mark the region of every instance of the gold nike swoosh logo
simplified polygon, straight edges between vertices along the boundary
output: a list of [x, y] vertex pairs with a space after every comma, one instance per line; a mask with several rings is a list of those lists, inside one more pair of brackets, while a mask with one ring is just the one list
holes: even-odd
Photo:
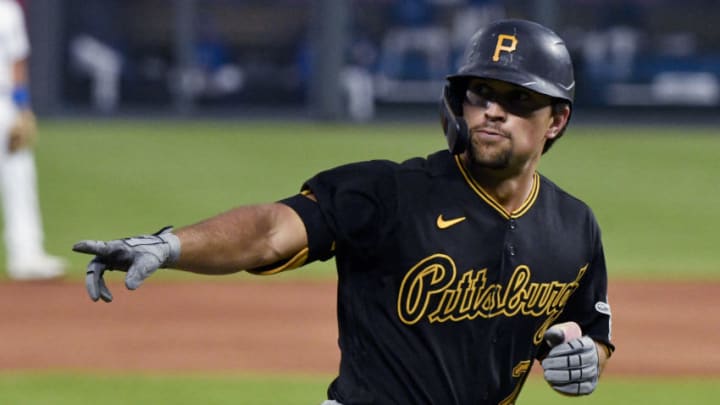
[[457, 224], [465, 220], [467, 218], [465, 217], [460, 217], [448, 220], [444, 219], [442, 214], [437, 217], [437, 219], [436, 224], [439, 229], [445, 229]]

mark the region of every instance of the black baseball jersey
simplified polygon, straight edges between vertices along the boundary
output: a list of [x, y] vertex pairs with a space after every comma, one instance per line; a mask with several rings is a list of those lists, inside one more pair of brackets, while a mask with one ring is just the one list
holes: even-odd
[[474, 181], [455, 155], [443, 150], [425, 158], [415, 158], [400, 164], [388, 161], [372, 161], [350, 164], [322, 172], [303, 184], [303, 190], [316, 196], [317, 204], [302, 194], [282, 201], [300, 214], [308, 232], [309, 246], [286, 264], [257, 270], [271, 272], [335, 256], [338, 274], [338, 316], [341, 359], [339, 375], [328, 388], [328, 397], [344, 404], [510, 404], [516, 399], [535, 358], [542, 356], [549, 350], [542, 340], [543, 331], [552, 324], [569, 320], [578, 321], [584, 333], [614, 349], [611, 343], [606, 270], [599, 228], [590, 208], [539, 174], [534, 175], [533, 190], [521, 208], [509, 213]]

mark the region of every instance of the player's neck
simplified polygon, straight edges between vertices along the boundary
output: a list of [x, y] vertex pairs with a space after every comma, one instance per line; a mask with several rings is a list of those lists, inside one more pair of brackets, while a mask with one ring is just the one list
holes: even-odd
[[465, 166], [469, 171], [475, 182], [497, 202], [504, 207], [507, 212], [513, 212], [522, 206], [527, 199], [533, 187], [535, 168], [536, 164], [530, 164], [518, 171], [512, 171], [509, 169], [494, 169], [470, 165], [464, 160]]

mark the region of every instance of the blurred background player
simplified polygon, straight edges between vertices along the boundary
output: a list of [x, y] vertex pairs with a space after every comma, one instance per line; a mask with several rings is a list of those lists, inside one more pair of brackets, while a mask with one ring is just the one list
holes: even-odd
[[37, 191], [35, 162], [32, 149], [36, 139], [36, 129], [35, 118], [30, 106], [28, 82], [27, 60], [29, 53], [29, 43], [24, 21], [23, 10], [15, 0], [0, 0], [0, 188], [2, 199], [8, 277], [15, 279], [41, 279], [56, 278], [63, 275], [66, 265], [64, 260], [46, 253], [43, 246], [43, 232]]

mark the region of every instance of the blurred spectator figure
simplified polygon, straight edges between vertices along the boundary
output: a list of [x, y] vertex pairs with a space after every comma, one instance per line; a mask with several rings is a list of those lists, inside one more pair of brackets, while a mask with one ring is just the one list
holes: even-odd
[[36, 135], [35, 117], [31, 109], [28, 82], [27, 60], [29, 55], [29, 43], [25, 26], [23, 11], [15, 0], [0, 0], [0, 185], [4, 214], [5, 240], [7, 260], [7, 271], [10, 278], [17, 279], [44, 279], [60, 277], [64, 274], [65, 263], [62, 259], [46, 254], [43, 245], [43, 234], [37, 190], [35, 161], [32, 149]]
[[[374, 118], [376, 110], [375, 106], [376, 96], [374, 80], [378, 62], [378, 45], [368, 30], [352, 16], [344, 16], [345, 22], [342, 26], [342, 57], [338, 80], [341, 103], [338, 113], [347, 119], [357, 122], [367, 122]], [[308, 101], [313, 97], [310, 92], [319, 90], [310, 88], [313, 75], [318, 74], [321, 52], [318, 39], [321, 34], [310, 29], [308, 36], [299, 41], [295, 50], [295, 73], [299, 81], [307, 92]], [[324, 9], [320, 13], [330, 12]]]
[[613, 26], [600, 31], [589, 32], [585, 38], [585, 45], [583, 49], [583, 55], [587, 65], [595, 76], [613, 80], [626, 80], [632, 75], [634, 63], [638, 48], [640, 33], [637, 29], [627, 26]]
[[[217, 29], [218, 25], [212, 14], [204, 12], [200, 14], [200, 23], [198, 27], [197, 38], [193, 47], [193, 58], [191, 66], [185, 67], [188, 71], [183, 72], [177, 71], [169, 79], [183, 84], [184, 88], [175, 90], [182, 91], [194, 98], [199, 97], [214, 99], [220, 98], [235, 94], [242, 90], [245, 80], [245, 74], [239, 65], [233, 60], [233, 56], [227, 40]], [[179, 77], [184, 80], [175, 80]], [[171, 88], [174, 83], [170, 83]]]
[[362, 122], [371, 120], [375, 114], [375, 106], [374, 73], [378, 55], [377, 47], [368, 39], [358, 35], [351, 45], [347, 64], [341, 72], [341, 84], [347, 99], [347, 108], [348, 116], [354, 121]]
[[78, 70], [89, 76], [92, 84], [92, 103], [95, 108], [103, 112], [110, 112], [116, 109], [119, 99], [120, 76], [122, 65], [122, 55], [111, 47], [92, 36], [85, 34], [74, 37], [70, 44], [71, 54], [75, 65]]
[[391, 25], [384, 37], [381, 45], [380, 66], [377, 78], [377, 88], [380, 97], [390, 101], [428, 101], [437, 98], [437, 88], [450, 68], [451, 52], [450, 34], [447, 28], [434, 18], [435, 14], [433, 6], [426, 0], [395, 0], [391, 14]]
[[103, 0], [81, 1], [70, 1], [68, 6], [77, 26], [72, 28], [74, 34], [70, 41], [70, 60], [77, 72], [88, 77], [91, 84], [91, 103], [98, 110], [104, 112], [113, 112], [117, 107], [120, 96], [120, 83], [124, 59], [122, 51], [120, 34], [116, 25], [120, 15], [122, 4], [117, 0]]
[[453, 53], [454, 71], [460, 66], [467, 40], [479, 29], [493, 21], [506, 18], [506, 11], [504, 6], [502, 0], [464, 0], [465, 4], [456, 11], [453, 16], [451, 37]]
[[577, 88], [578, 104], [633, 104], [650, 102], [650, 96], [646, 89], [637, 86], [634, 77], [637, 55], [640, 50], [640, 41], [645, 29], [641, 5], [636, 1], [612, 0], [584, 0], [584, 5], [593, 8], [595, 26], [584, 26], [577, 28], [575, 34], [564, 36], [573, 42], [567, 46], [576, 54], [576, 76], [581, 79]]
[[222, 97], [239, 92], [242, 88], [245, 80], [243, 71], [231, 58], [230, 52], [224, 42], [220, 38], [214, 37], [206, 37], [197, 42], [195, 49], [196, 65], [200, 77], [197, 88], [192, 89], [197, 95], [212, 98]]
[[433, 19], [432, 6], [425, 0], [397, 0], [392, 10], [392, 27], [388, 30], [383, 43], [384, 69], [389, 76], [400, 77], [411, 80], [426, 80], [432, 77], [442, 78], [449, 69], [448, 60], [449, 35], [446, 28]]
[[638, 2], [630, 2], [623, 0], [605, 0], [599, 9], [603, 11], [598, 17], [598, 25], [597, 29], [587, 33], [583, 50], [583, 55], [587, 68], [595, 70], [589, 73], [604, 79], [617, 80], [628, 80], [632, 74], [636, 56], [638, 51], [640, 38], [645, 25], [643, 18], [644, 14]]

